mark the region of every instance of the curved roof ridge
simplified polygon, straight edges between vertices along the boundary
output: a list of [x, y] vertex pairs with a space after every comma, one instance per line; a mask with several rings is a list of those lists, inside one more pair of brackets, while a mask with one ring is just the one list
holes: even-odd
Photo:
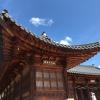
[[5, 21], [3, 21], [4, 17], [8, 18], [18, 26], [23, 30], [27, 31], [25, 32], [31, 34], [32, 35], [37, 38], [38, 38], [43, 41], [50, 44], [57, 46], [64, 47], [64, 48], [73, 49], [79, 50], [83, 49], [81, 50], [87, 49], [96, 48], [100, 48], [100, 41], [93, 43], [84, 44], [80, 45], [66, 45], [58, 43], [57, 43], [48, 37], [41, 38], [41, 37], [35, 35], [37, 34], [32, 33], [32, 32], [25, 28], [20, 24], [19, 24], [9, 15], [7, 10], [5, 8], [0, 15], [0, 17], [2, 20], [2, 22], [1, 21], [0, 19], [0, 23], [2, 23]]
[[94, 64], [90, 65], [78, 65], [76, 66], [83, 67], [88, 67], [91, 68], [89, 67], [96, 68], [100, 69], [99, 67], [94, 65]]
[[79, 44], [71, 45], [72, 46], [85, 46], [89, 45], [100, 44], [100, 41], [95, 42], [83, 44]]
[[87, 49], [91, 48], [100, 47], [100, 42], [93, 42], [95, 43], [91, 43], [79, 45], [69, 45], [73, 48], [78, 49]]

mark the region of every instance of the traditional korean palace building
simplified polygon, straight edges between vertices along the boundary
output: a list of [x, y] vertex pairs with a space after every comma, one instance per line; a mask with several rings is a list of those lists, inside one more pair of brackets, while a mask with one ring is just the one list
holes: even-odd
[[86, 61], [90, 58], [97, 54], [97, 52], [100, 52], [100, 42], [93, 43], [82, 45], [62, 45], [53, 41], [44, 33], [39, 37], [38, 37], [33, 33], [29, 31], [28, 31], [20, 25], [15, 22], [9, 15], [7, 10], [4, 10], [0, 15], [0, 100], [100, 100], [100, 69], [96, 67], [92, 66], [87, 66], [79, 65], [82, 63]]

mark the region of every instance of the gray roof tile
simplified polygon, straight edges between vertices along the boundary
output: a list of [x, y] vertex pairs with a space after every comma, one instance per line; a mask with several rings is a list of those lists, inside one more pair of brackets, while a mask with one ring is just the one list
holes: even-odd
[[90, 66], [86, 65], [87, 66], [83, 65], [79, 65], [77, 66], [72, 68], [66, 71], [70, 73], [82, 74], [95, 75], [100, 75], [100, 68], [94, 66]]

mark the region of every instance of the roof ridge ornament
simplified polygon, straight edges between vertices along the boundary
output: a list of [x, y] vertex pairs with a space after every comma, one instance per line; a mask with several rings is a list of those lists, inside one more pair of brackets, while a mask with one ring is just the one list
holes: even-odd
[[5, 9], [1, 12], [2, 16], [4, 16], [8, 18], [12, 17], [8, 14], [8, 10]]
[[40, 35], [47, 36], [46, 32], [42, 32], [42, 34]]
[[4, 17], [10, 18], [9, 17], [9, 15], [7, 10], [5, 8], [0, 14], [0, 23], [1, 25], [5, 22]]
[[2, 12], [2, 14], [4, 14], [8, 13], [8, 10], [6, 9], [5, 8]]
[[49, 38], [46, 32], [42, 32], [41, 37], [40, 35], [40, 39], [46, 42], [52, 43], [53, 42], [52, 39]]

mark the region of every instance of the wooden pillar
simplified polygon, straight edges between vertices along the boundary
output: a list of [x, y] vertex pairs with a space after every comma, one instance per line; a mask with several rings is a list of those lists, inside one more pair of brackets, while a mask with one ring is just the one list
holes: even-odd
[[95, 93], [97, 100], [99, 100], [100, 98], [100, 80], [97, 79], [96, 84], [97, 82], [96, 88], [97, 86], [97, 89]]
[[74, 84], [73, 80], [74, 80], [72, 76], [68, 75], [68, 98], [70, 98], [71, 100], [71, 98], [75, 99], [75, 93], [74, 88]]
[[75, 86], [76, 88], [75, 80], [75, 76], [73, 76], [72, 81], [73, 79], [73, 83], [74, 95], [74, 99], [77, 100], [78, 100], [77, 96], [77, 92]]
[[67, 66], [66, 68], [67, 64], [66, 57], [64, 57], [62, 61], [63, 67], [63, 73], [62, 74], [64, 78], [62, 79], [64, 79], [64, 83], [65, 95], [65, 99], [68, 99], [68, 79]]
[[3, 36], [2, 31], [2, 27], [0, 25], [0, 63], [2, 63], [4, 58], [3, 55]]
[[81, 95], [81, 99], [84, 100], [84, 98], [82, 88], [80, 90]]
[[88, 83], [88, 79], [85, 79], [86, 88], [88, 93], [89, 99], [90, 100], [92, 100], [90, 92]]
[[23, 83], [22, 82], [23, 76], [21, 71], [20, 76], [21, 74], [20, 86], [20, 100], [22, 100], [22, 87]]
[[98, 92], [100, 95], [100, 79], [99, 78], [97, 83], [98, 85]]
[[31, 65], [30, 71], [30, 75], [31, 79], [30, 77], [31, 81], [30, 79], [31, 83], [31, 87], [30, 85], [31, 91], [30, 90], [31, 93], [31, 100], [34, 100], [35, 96], [35, 68], [33, 71], [33, 66]]
[[32, 100], [34, 100], [34, 99], [36, 96], [36, 68], [32, 68], [32, 85], [33, 83], [32, 88], [32, 97], [33, 95], [32, 99], [33, 98]]
[[68, 97], [68, 77], [66, 68], [64, 66], [63, 72], [64, 82], [64, 86], [66, 94], [65, 95], [65, 99], [69, 98]]

